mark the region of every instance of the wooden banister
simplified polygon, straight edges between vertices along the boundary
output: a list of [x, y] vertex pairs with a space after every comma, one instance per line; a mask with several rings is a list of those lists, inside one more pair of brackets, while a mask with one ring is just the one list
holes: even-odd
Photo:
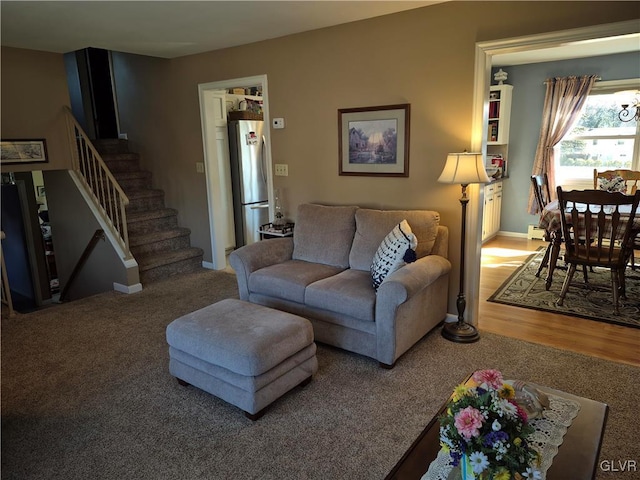
[[65, 106], [70, 145], [73, 170], [78, 173], [84, 183], [87, 190], [92, 196], [107, 225], [125, 253], [125, 259], [131, 258], [128, 235], [126, 216], [126, 207], [129, 203], [129, 199], [120, 186], [99, 154], [91, 141], [73, 115], [70, 109]]

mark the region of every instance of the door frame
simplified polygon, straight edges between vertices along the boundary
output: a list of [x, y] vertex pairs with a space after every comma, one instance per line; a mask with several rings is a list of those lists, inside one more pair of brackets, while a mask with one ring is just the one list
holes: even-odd
[[[489, 88], [491, 81], [491, 71], [493, 55], [531, 51], [563, 46], [595, 39], [634, 34], [639, 32], [637, 19], [626, 21], [544, 33], [534, 35], [501, 39], [476, 43], [475, 56], [472, 133], [471, 144], [472, 151], [481, 152], [486, 155], [487, 147], [487, 131], [485, 127], [488, 121]], [[472, 184], [470, 207], [468, 235], [466, 243], [466, 257], [471, 259], [465, 284], [466, 298], [472, 300], [467, 304], [470, 323], [477, 324], [479, 305], [482, 235], [482, 220], [484, 200], [484, 188]]]
[[263, 104], [264, 134], [266, 147], [267, 184], [270, 218], [273, 217], [273, 183], [272, 160], [270, 139], [267, 74], [231, 79], [206, 83], [198, 85], [204, 155], [205, 172], [207, 192], [207, 204], [212, 256], [212, 263], [203, 262], [204, 267], [219, 270], [226, 268], [225, 236], [224, 228], [225, 208], [233, 208], [233, 206], [226, 206], [221, 194], [223, 180], [219, 174], [220, 166], [216, 148], [215, 129], [215, 117], [213, 105], [213, 95], [217, 92], [244, 85], [258, 86], [262, 88]]

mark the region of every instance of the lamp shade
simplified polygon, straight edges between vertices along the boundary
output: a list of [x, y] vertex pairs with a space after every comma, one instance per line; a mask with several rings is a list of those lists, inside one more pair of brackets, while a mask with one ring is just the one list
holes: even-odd
[[473, 183], [488, 183], [490, 180], [484, 168], [483, 157], [482, 153], [471, 153], [466, 152], [462, 153], [450, 153], [448, 154], [445, 166], [437, 182], [446, 183], [467, 185]]

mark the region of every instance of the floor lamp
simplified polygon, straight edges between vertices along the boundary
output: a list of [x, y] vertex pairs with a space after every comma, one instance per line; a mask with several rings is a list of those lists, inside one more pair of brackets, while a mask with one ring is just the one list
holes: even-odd
[[483, 155], [479, 153], [452, 153], [448, 154], [445, 166], [437, 182], [453, 184], [461, 184], [462, 190], [462, 196], [460, 202], [462, 208], [461, 221], [461, 240], [460, 263], [459, 291], [456, 304], [458, 312], [458, 322], [445, 323], [442, 330], [442, 336], [451, 341], [462, 343], [472, 343], [480, 339], [478, 331], [474, 325], [465, 322], [464, 317], [466, 302], [464, 290], [465, 274], [466, 213], [466, 209], [469, 199], [466, 194], [466, 189], [469, 184], [476, 183], [485, 183], [490, 181], [484, 168]]

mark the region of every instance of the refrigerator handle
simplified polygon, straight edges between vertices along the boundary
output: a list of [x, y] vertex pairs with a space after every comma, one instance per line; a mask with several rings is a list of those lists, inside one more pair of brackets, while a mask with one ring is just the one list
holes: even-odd
[[261, 163], [263, 182], [264, 180], [265, 185], [267, 184], [266, 165], [266, 160], [265, 156], [266, 148], [266, 139], [264, 135], [262, 135], [261, 150]]

